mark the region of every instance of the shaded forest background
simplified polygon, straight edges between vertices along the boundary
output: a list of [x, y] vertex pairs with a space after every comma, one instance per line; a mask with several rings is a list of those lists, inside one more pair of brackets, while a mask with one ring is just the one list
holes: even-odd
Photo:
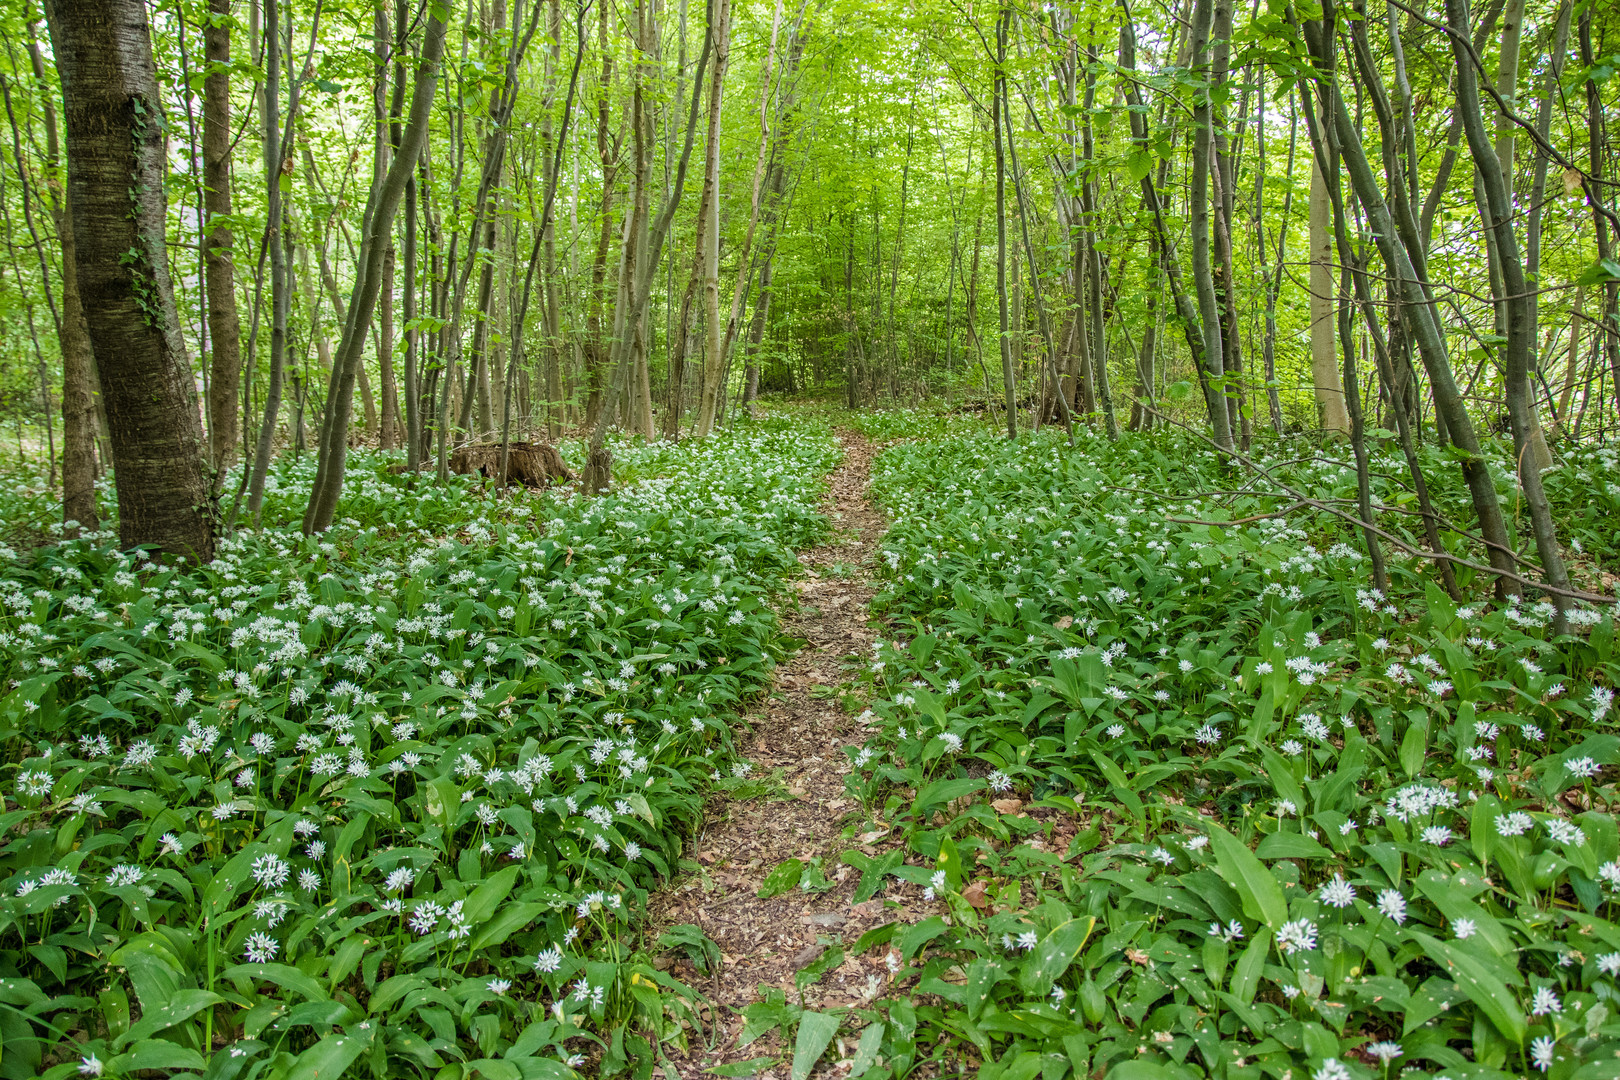
[[280, 0], [92, 3], [8, 4], [1, 29], [9, 155], [0, 179], [0, 227], [6, 232], [1, 397], [21, 457], [42, 460], [72, 522], [97, 524], [93, 477], [118, 464], [122, 539], [207, 554], [218, 532], [257, 512], [273, 454], [319, 454], [306, 530], [331, 523], [348, 444], [403, 451], [405, 468], [445, 471], [459, 444], [587, 436], [586, 487], [608, 482], [610, 429], [652, 439], [708, 434], [767, 392], [837, 391], [851, 408], [953, 395], [1006, 427], [1081, 422], [1107, 429], [1200, 425], [1222, 454], [1292, 431], [1351, 438], [1364, 471], [1367, 438], [1404, 448], [1421, 495], [1415, 449], [1430, 441], [1453, 447], [1474, 498], [1479, 536], [1499, 572], [1513, 569], [1480, 441], [1511, 438], [1549, 581], [1563, 581], [1538, 476], [1565, 442], [1603, 439], [1615, 424], [1619, 371], [1614, 146], [1617, 13], [1603, 4], [1526, 0], [1368, 5], [1226, 2], [1014, 4], [791, 2]]

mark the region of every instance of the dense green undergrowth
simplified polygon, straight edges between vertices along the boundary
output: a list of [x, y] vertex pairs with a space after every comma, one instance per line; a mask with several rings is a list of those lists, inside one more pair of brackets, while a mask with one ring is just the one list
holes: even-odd
[[[651, 1057], [659, 1039], [684, 1038], [694, 995], [650, 964], [631, 930], [648, 888], [667, 875], [710, 783], [749, 768], [731, 752], [727, 719], [738, 701], [764, 687], [778, 642], [768, 596], [826, 525], [816, 505], [839, 448], [823, 428], [769, 424], [694, 444], [618, 447], [619, 488], [598, 500], [554, 492], [495, 499], [459, 477], [443, 489], [389, 474], [390, 456], [355, 454], [335, 529], [308, 539], [295, 531], [314, 461], [280, 463], [268, 491], [264, 530], [239, 532], [208, 567], [166, 567], [114, 550], [109, 534], [6, 554], [0, 565], [0, 741], [7, 773], [0, 839], [0, 1077], [205, 1074], [211, 1077], [566, 1077], [589, 1057], [604, 1074]], [[1, 508], [8, 536], [48, 534], [49, 497], [18, 482]]]
[[[472, 483], [409, 486], [380, 454], [355, 456], [336, 529], [312, 540], [295, 533], [313, 462], [279, 463], [268, 489], [264, 530], [239, 533], [208, 568], [165, 568], [112, 551], [109, 534], [37, 548], [56, 511], [44, 484], [21, 476], [0, 495], [0, 636], [7, 670], [0, 725], [9, 776], [0, 844], [0, 1077], [101, 1075], [546, 1077], [650, 1070], [666, 1044], [701, 1037], [696, 994], [651, 963], [636, 924], [647, 890], [669, 875], [708, 786], [746, 774], [726, 724], [738, 701], [763, 688], [778, 641], [768, 602], [801, 548], [823, 536], [819, 478], [837, 459], [830, 418], [894, 444], [878, 459], [873, 492], [891, 514], [877, 605], [892, 629], [865, 664], [872, 737], [850, 751], [850, 792], [900, 845], [861, 857], [859, 893], [932, 904], [932, 915], [879, 928], [851, 947], [884, 952], [893, 978], [870, 1006], [845, 1015], [810, 1012], [773, 988], [748, 1010], [748, 1033], [785, 1029], [799, 1077], [843, 1047], [838, 1075], [1141, 1080], [1365, 1080], [1393, 1074], [1598, 1080], [1619, 1075], [1620, 843], [1611, 809], [1616, 761], [1614, 610], [1580, 607], [1560, 638], [1544, 601], [1488, 604], [1487, 584], [1462, 570], [1462, 604], [1437, 589], [1429, 563], [1391, 551], [1389, 594], [1372, 592], [1362, 535], [1341, 518], [1309, 510], [1225, 525], [1310, 500], [1349, 507], [1355, 472], [1332, 451], [1290, 442], [1257, 451], [1270, 479], [1225, 470], [1195, 438], [1038, 432], [1010, 444], [967, 413], [795, 414], [698, 444], [618, 447], [619, 490], [598, 501], [557, 493], [496, 499]], [[1585, 578], [1620, 567], [1615, 453], [1572, 452], [1547, 479], [1566, 544]], [[1383, 526], [1418, 543], [1400, 459], [1376, 454], [1372, 488]], [[1446, 521], [1468, 527], [1468, 499], [1443, 453], [1426, 451], [1431, 487]], [[1492, 465], [1519, 544], [1529, 544], [1505, 458]]]
[[[887, 950], [895, 982], [887, 1000], [862, 1014], [853, 1074], [870, 1078], [957, 1069], [985, 1077], [1250, 1078], [1341, 1080], [1389, 1075], [1603, 1077], [1620, 1075], [1619, 839], [1611, 808], [1618, 751], [1612, 689], [1620, 678], [1612, 608], [1575, 610], [1572, 635], [1553, 637], [1547, 603], [1452, 603], [1418, 560], [1392, 559], [1390, 595], [1373, 592], [1360, 534], [1327, 514], [1293, 515], [1233, 526], [1195, 523], [1267, 513], [1293, 500], [1270, 483], [1222, 471], [1200, 443], [1170, 435], [1065, 439], [1046, 431], [1013, 444], [989, 433], [900, 443], [879, 457], [873, 491], [893, 515], [879, 604], [896, 632], [869, 659], [875, 737], [850, 751], [852, 792], [905, 842], [885, 859], [855, 859], [892, 890], [923, 889], [936, 914], [869, 933], [857, 947]], [[1567, 536], [1614, 567], [1614, 454], [1576, 455], [1549, 478]], [[1354, 497], [1354, 470], [1296, 445], [1265, 456], [1278, 481], [1323, 502]], [[1375, 459], [1374, 500], [1388, 507], [1408, 504], [1395, 462]], [[1433, 480], [1446, 513], [1465, 521], [1448, 465]]]

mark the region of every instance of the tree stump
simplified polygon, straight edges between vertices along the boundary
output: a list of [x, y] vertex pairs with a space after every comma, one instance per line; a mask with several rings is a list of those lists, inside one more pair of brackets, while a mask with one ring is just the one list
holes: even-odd
[[[512, 442], [509, 447], [505, 482], [540, 488], [576, 479], [554, 446], [542, 443]], [[450, 471], [464, 475], [479, 475], [501, 483], [501, 443], [468, 444], [458, 447], [450, 457], [448, 464]]]

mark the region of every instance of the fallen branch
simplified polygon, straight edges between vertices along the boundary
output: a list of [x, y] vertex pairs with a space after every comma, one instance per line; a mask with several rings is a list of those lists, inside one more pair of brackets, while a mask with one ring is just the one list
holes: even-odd
[[1289, 506], [1276, 511], [1223, 521], [1168, 517], [1162, 519], [1168, 522], [1212, 526], [1228, 526], [1245, 524], [1262, 520], [1273, 519], [1284, 516], [1307, 505], [1302, 502], [1297, 502]]
[[1432, 552], [1412, 545], [1376, 525], [1330, 505], [1303, 495], [1278, 479], [1267, 469], [1235, 449], [1221, 447], [1201, 431], [1143, 404], [1143, 408], [1166, 422], [1184, 429], [1222, 454], [1265, 476], [1295, 500], [1298, 507], [1310, 507], [1333, 515], [1375, 534], [1409, 555], [1433, 561], [1445, 561], [1480, 572], [1513, 581], [1548, 594], [1581, 600], [1596, 604], [1611, 604], [1617, 602], [1615, 596], [1556, 586], [1509, 571], [1482, 564], [1444, 552]]

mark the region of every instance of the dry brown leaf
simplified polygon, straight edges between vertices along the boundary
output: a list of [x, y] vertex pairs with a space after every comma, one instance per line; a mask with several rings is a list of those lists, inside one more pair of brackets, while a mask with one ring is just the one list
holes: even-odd
[[801, 950], [793, 957], [792, 966], [795, 971], [800, 970], [812, 963], [825, 951], [825, 946], [819, 943], [807, 947]]

